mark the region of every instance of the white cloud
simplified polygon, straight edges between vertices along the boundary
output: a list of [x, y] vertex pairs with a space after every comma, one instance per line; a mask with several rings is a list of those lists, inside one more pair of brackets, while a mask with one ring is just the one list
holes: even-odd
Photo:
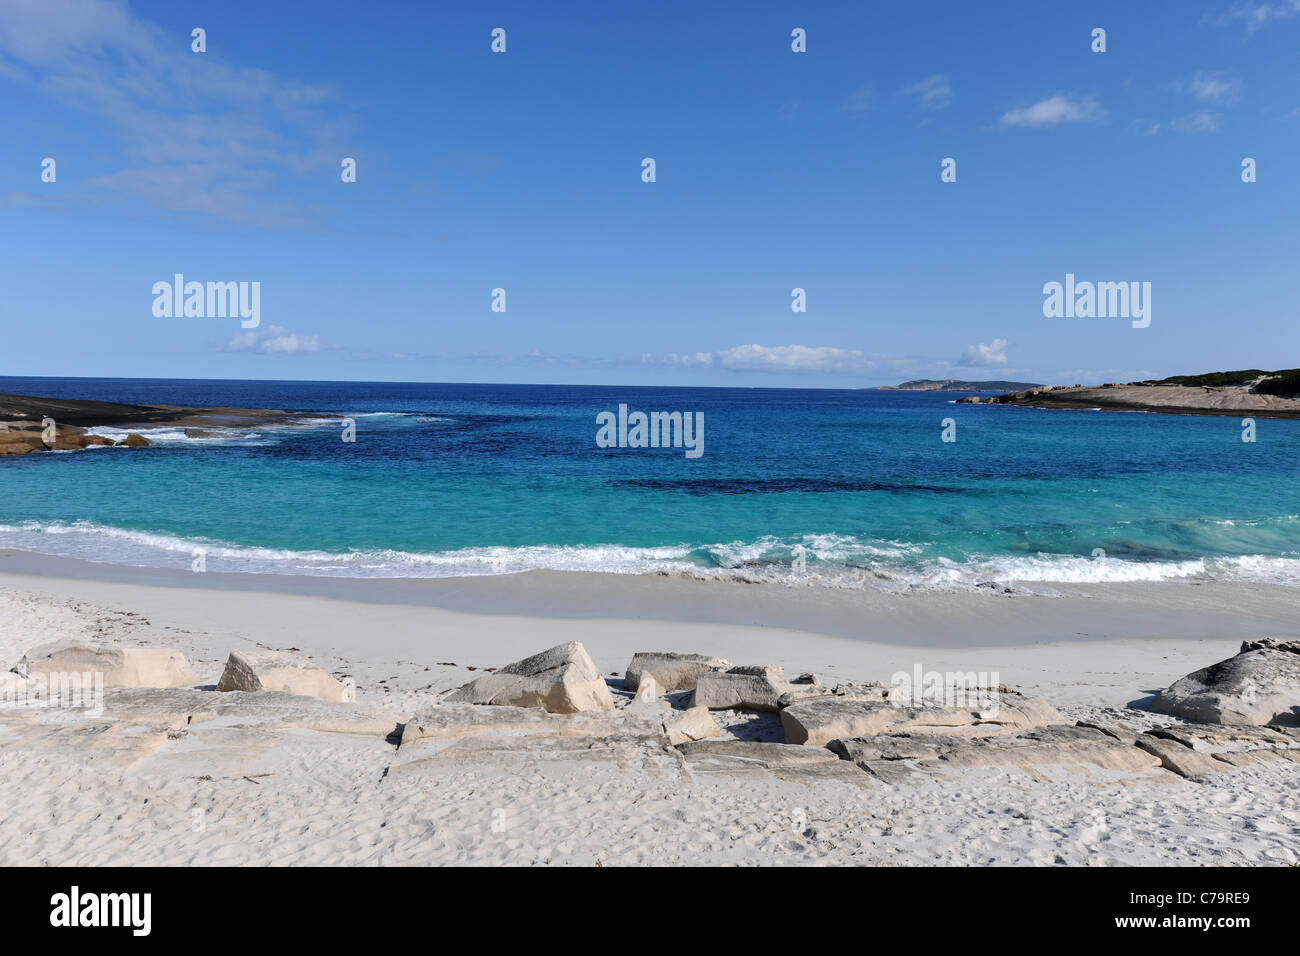
[[1021, 126], [1038, 128], [1071, 122], [1092, 122], [1104, 116], [1105, 112], [1095, 98], [1089, 97], [1076, 101], [1063, 94], [1059, 94], [1025, 108], [1011, 110], [1004, 114], [999, 121], [1001, 126]]
[[643, 353], [641, 359], [643, 364], [659, 366], [682, 367], [711, 367], [714, 361], [714, 354], [707, 352], [696, 352], [696, 353], [680, 355], [676, 353], [671, 353], [661, 356], [656, 356], [651, 353]]
[[1198, 73], [1189, 81], [1189, 87], [1196, 98], [1204, 102], [1223, 104], [1233, 103], [1239, 98], [1242, 88], [1242, 81], [1221, 73]]
[[302, 336], [282, 327], [272, 325], [262, 329], [235, 334], [230, 341], [220, 351], [233, 352], [254, 352], [262, 354], [289, 354], [298, 355], [318, 353], [323, 347], [316, 335]]
[[750, 344], [723, 350], [716, 354], [721, 367], [733, 370], [750, 370], [792, 372], [875, 372], [882, 364], [881, 358], [858, 351], [829, 347], [814, 347], [795, 345], [772, 347]]
[[950, 105], [953, 93], [951, 85], [947, 76], [942, 74], [936, 74], [900, 91], [905, 95], [917, 97], [919, 106], [925, 110], [940, 110]]
[[1008, 363], [1006, 351], [1009, 344], [1008, 340], [1001, 338], [995, 338], [991, 343], [970, 345], [966, 348], [956, 364], [960, 366], [971, 367], [1005, 367]]

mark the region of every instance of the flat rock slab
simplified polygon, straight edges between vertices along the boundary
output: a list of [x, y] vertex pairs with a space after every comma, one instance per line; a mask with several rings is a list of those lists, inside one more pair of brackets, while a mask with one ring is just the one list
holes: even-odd
[[445, 703], [424, 710], [409, 719], [402, 731], [400, 750], [405, 751], [422, 744], [434, 744], [483, 736], [510, 737], [541, 735], [556, 737], [585, 737], [595, 739], [611, 737], [661, 738], [666, 745], [663, 714], [649, 715], [619, 711], [576, 714], [556, 714], [538, 708]]
[[230, 654], [216, 689], [220, 692], [237, 691], [251, 692], [274, 691], [338, 702], [347, 702], [354, 696], [342, 683], [307, 659], [276, 651], [237, 651]]
[[487, 704], [524, 707], [540, 707], [549, 712], [562, 714], [614, 709], [614, 701], [604, 678], [581, 643], [571, 642], [549, 649], [474, 680], [455, 691], [445, 699], [451, 703]]
[[1300, 642], [1263, 639], [1243, 642], [1237, 655], [1183, 677], [1159, 694], [1149, 706], [1151, 711], [1170, 714], [1203, 723], [1230, 725], [1300, 724]]
[[696, 777], [721, 776], [761, 779], [776, 779], [807, 784], [828, 779], [870, 789], [870, 779], [849, 764], [839, 760], [828, 750], [767, 742], [741, 741], [710, 741], [683, 744], [678, 748], [685, 760], [687, 770]]
[[14, 670], [28, 679], [63, 674], [101, 674], [104, 687], [136, 687], [167, 688], [193, 686], [198, 680], [184, 655], [175, 649], [66, 640], [41, 645], [28, 651]]
[[636, 771], [651, 776], [681, 776], [682, 759], [667, 743], [666, 738], [633, 735], [585, 736], [541, 733], [518, 737], [482, 735], [476, 737], [427, 742], [411, 751], [404, 746], [389, 766], [390, 774], [433, 772], [454, 767], [494, 765], [506, 768], [544, 768], [558, 764], [603, 764]]
[[1284, 728], [1264, 726], [1197, 724], [1185, 724], [1147, 730], [1148, 735], [1173, 741], [1197, 751], [1215, 753], [1220, 751], [1277, 750], [1300, 749], [1300, 731], [1296, 728]]
[[794, 701], [779, 712], [787, 743], [821, 747], [833, 740], [869, 736], [889, 732], [957, 734], [968, 736], [987, 736], [1065, 722], [1062, 716], [1043, 701], [1010, 693], [1001, 693], [993, 705], [979, 710], [960, 707], [917, 707], [855, 697], [823, 696]]
[[1013, 767], [1032, 772], [1037, 768], [1050, 766], [1089, 767], [1133, 773], [1149, 771], [1162, 765], [1159, 758], [1094, 728], [1065, 725], [1053, 725], [1014, 734], [980, 738], [929, 734], [891, 733], [832, 741], [830, 751], [889, 783], [907, 782], [914, 771], [938, 771], [988, 767]]
[[847, 763], [840, 761], [828, 750], [751, 740], [701, 740], [678, 747], [686, 762], [686, 770], [696, 778], [731, 777], [786, 780], [791, 783], [814, 783], [820, 780], [836, 780], [858, 787], [871, 787], [870, 779]]
[[1134, 748], [1155, 756], [1164, 768], [1186, 778], [1200, 778], [1227, 771], [1231, 765], [1227, 762], [1218, 760], [1206, 753], [1199, 752], [1172, 740], [1144, 734], [1138, 736]]
[[137, 689], [121, 689], [105, 693], [103, 716], [123, 722], [158, 728], [177, 729], [215, 720], [236, 726], [254, 726], [266, 729], [302, 729], [322, 732], [376, 736], [382, 739], [394, 734], [403, 719], [403, 715], [385, 708], [351, 702], [333, 702], [280, 692], [218, 692], [183, 689], [157, 690]]
[[683, 690], [693, 690], [701, 673], [715, 669], [724, 669], [730, 665], [726, 660], [702, 654], [667, 652], [636, 652], [626, 670], [624, 680], [624, 689], [633, 692], [638, 691], [643, 674], [649, 674], [654, 677], [662, 693], [670, 693]]

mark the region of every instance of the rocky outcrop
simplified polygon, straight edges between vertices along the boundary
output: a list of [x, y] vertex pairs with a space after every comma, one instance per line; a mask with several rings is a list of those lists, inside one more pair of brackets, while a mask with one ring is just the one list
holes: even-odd
[[275, 691], [329, 701], [344, 702], [352, 700], [354, 695], [345, 685], [308, 660], [285, 653], [273, 651], [241, 651], [230, 654], [216, 689], [221, 692], [236, 691], [254, 692]]
[[694, 689], [700, 674], [713, 669], [724, 669], [730, 664], [722, 659], [701, 654], [668, 652], [636, 652], [625, 673], [624, 689], [636, 692], [643, 674], [652, 674], [663, 693]]
[[[0, 455], [19, 455], [42, 451], [65, 451], [78, 450], [93, 446], [112, 446], [116, 443], [110, 438], [88, 433], [85, 429], [72, 425], [57, 423], [51, 432], [35, 421], [0, 422]], [[152, 444], [145, 438], [136, 436], [143, 445]]]
[[1237, 655], [1183, 677], [1159, 694], [1149, 706], [1150, 710], [1204, 723], [1234, 725], [1300, 724], [1300, 641], [1261, 640], [1243, 642]]
[[184, 655], [174, 649], [67, 640], [38, 646], [28, 651], [14, 669], [20, 676], [31, 678], [38, 675], [94, 673], [103, 675], [103, 687], [169, 688], [192, 686], [197, 680]]
[[581, 643], [571, 642], [560, 645], [481, 677], [463, 686], [445, 699], [450, 703], [492, 704], [542, 708], [553, 713], [572, 713], [595, 710], [612, 710], [614, 701], [604, 678]]
[[1061, 715], [1043, 701], [1010, 692], [1003, 692], [985, 708], [903, 705], [888, 701], [845, 696], [819, 696], [794, 701], [779, 712], [787, 743], [823, 747], [833, 739], [869, 736], [886, 732], [943, 733], [967, 736], [987, 736], [1065, 722]]

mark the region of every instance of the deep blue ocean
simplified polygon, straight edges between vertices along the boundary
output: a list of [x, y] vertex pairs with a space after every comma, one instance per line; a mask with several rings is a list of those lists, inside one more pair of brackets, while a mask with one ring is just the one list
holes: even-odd
[[[302, 413], [295, 425], [190, 437], [173, 426], [143, 430], [156, 445], [0, 458], [0, 546], [121, 564], [189, 568], [200, 551], [210, 571], [413, 577], [505, 573], [535, 568], [691, 575], [900, 590], [1000, 583], [1045, 590], [1060, 582], [1186, 578], [1300, 583], [1300, 421], [1258, 419], [1256, 443], [1243, 443], [1240, 418], [956, 405], [954, 393], [845, 390], [0, 378], [0, 392], [124, 402], [291, 409]], [[689, 459], [682, 448], [600, 448], [596, 415], [622, 404], [631, 411], [704, 413], [703, 455]], [[339, 413], [355, 420], [355, 442], [344, 442], [340, 422], [315, 416]], [[942, 442], [943, 419], [956, 420], [956, 442]]]

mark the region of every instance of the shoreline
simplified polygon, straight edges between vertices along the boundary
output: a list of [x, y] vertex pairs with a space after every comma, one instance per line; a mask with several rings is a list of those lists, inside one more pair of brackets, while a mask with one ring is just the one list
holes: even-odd
[[1261, 636], [1300, 637], [1300, 617], [1294, 614], [1298, 590], [1287, 586], [1230, 582], [1118, 582], [1054, 586], [1055, 596], [1018, 592], [1011, 594], [982, 589], [896, 593], [698, 579], [678, 576], [535, 570], [510, 574], [437, 578], [354, 578], [180, 570], [105, 564], [22, 551], [0, 550], [0, 580], [81, 582], [92, 592], [116, 585], [152, 587], [195, 593], [273, 594], [328, 598], [360, 604], [430, 608], [468, 614], [571, 620], [614, 619], [781, 629], [836, 638], [911, 646], [955, 649], [982, 646], [1025, 646], [1058, 640], [1177, 639], [1237, 641]]

